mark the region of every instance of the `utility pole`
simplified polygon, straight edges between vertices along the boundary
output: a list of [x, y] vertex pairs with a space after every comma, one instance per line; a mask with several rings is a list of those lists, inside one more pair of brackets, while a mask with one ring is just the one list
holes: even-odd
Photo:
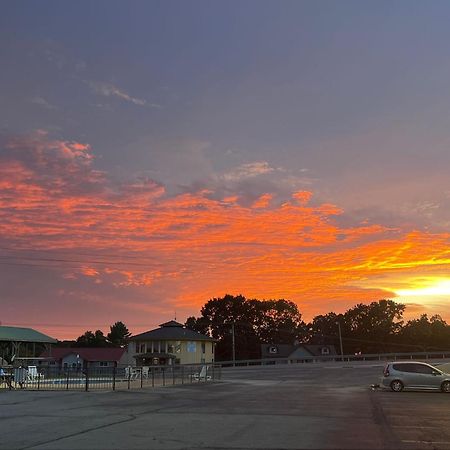
[[231, 330], [232, 336], [232, 354], [233, 368], [235, 365], [235, 329], [235, 325], [233, 321]]
[[336, 323], [338, 326], [339, 334], [340, 346], [341, 360], [344, 361], [343, 346], [341, 330], [341, 326], [339, 321], [336, 322]]

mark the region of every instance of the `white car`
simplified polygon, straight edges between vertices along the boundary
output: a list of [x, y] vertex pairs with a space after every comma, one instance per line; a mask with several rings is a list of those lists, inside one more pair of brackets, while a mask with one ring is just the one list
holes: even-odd
[[395, 392], [400, 392], [404, 389], [410, 389], [439, 390], [445, 393], [450, 393], [450, 375], [427, 363], [411, 361], [403, 362], [397, 361], [386, 364], [381, 381], [381, 387], [388, 388]]

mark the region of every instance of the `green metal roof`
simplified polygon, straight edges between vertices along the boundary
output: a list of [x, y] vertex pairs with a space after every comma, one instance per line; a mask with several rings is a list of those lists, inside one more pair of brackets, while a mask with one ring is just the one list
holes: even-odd
[[51, 343], [56, 344], [57, 340], [50, 337], [33, 329], [29, 328], [14, 327], [4, 326], [0, 326], [0, 341], [17, 342], [23, 342], [46, 343]]

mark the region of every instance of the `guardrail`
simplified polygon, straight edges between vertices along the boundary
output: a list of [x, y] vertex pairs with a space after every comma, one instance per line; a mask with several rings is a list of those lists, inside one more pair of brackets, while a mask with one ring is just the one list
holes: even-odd
[[197, 365], [150, 366], [140, 367], [125, 366], [119, 367], [89, 367], [85, 368], [71, 367], [32, 366], [15, 368], [11, 367], [3, 367], [0, 373], [0, 388], [11, 389], [44, 390], [122, 390], [139, 389], [172, 385], [178, 385], [209, 382], [221, 379], [221, 366], [216, 364], [203, 364]]
[[418, 352], [410, 353], [396, 352], [396, 353], [344, 355], [331, 355], [307, 356], [299, 358], [276, 358], [256, 359], [246, 360], [224, 361], [218, 361], [217, 364], [220, 364], [222, 368], [231, 367], [256, 366], [291, 364], [305, 364], [329, 362], [342, 362], [365, 361], [382, 361], [401, 360], [408, 359], [413, 360], [450, 359], [450, 350], [446, 351]]

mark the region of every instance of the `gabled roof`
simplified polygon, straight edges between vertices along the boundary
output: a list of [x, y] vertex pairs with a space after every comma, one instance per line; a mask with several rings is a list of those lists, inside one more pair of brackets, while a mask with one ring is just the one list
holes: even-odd
[[181, 324], [175, 321], [170, 321], [160, 325], [160, 328], [148, 331], [131, 337], [131, 340], [147, 341], [158, 340], [173, 340], [204, 341], [215, 341], [210, 337], [199, 333], [190, 329], [186, 328]]
[[125, 352], [126, 348], [111, 348], [107, 347], [103, 348], [91, 348], [87, 347], [85, 348], [73, 347], [57, 348], [51, 348], [51, 352], [45, 351], [41, 356], [58, 360], [62, 359], [68, 355], [73, 354], [77, 354], [82, 359], [86, 361], [119, 361]]
[[[334, 356], [337, 354], [334, 345], [321, 345], [299, 344], [293, 351], [289, 356], [289, 358], [300, 358], [318, 356]], [[322, 349], [328, 349], [328, 353], [322, 353]]]
[[53, 338], [35, 330], [31, 328], [12, 327], [6, 326], [0, 326], [0, 341], [15, 342], [22, 342], [41, 343], [56, 344], [57, 340]]
[[295, 346], [291, 344], [261, 344], [261, 358], [286, 358], [292, 353], [295, 348]]
[[322, 356], [322, 350], [323, 348], [327, 348], [329, 352], [329, 355], [337, 355], [336, 349], [335, 349], [334, 345], [318, 345], [307, 344], [303, 345], [307, 350], [309, 352], [314, 356]]

